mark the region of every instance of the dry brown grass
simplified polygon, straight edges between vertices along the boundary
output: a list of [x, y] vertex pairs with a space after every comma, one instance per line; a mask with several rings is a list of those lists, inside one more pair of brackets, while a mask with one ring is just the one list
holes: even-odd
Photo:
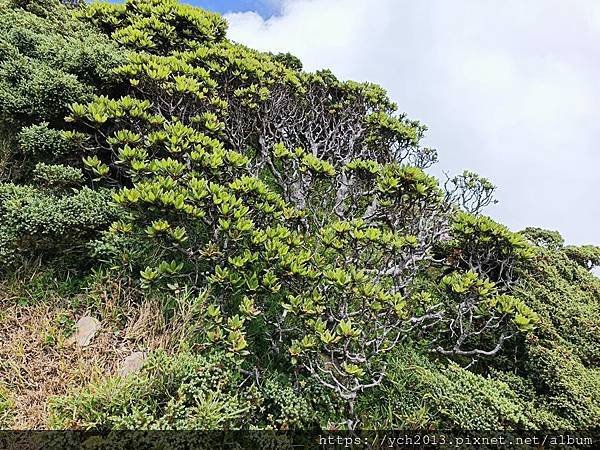
[[[169, 322], [165, 321], [159, 301], [150, 300], [142, 301], [138, 293], [117, 281], [101, 280], [88, 289], [68, 298], [63, 298], [51, 289], [31, 298], [27, 289], [35, 275], [23, 277], [22, 289], [0, 283], [0, 384], [9, 392], [13, 405], [11, 429], [42, 429], [47, 427], [48, 412], [47, 403], [49, 397], [66, 394], [108, 375], [116, 374], [127, 356], [134, 351], [150, 351], [157, 348], [172, 350], [178, 347], [198, 325], [194, 319], [194, 308], [190, 298], [178, 303], [176, 312]], [[67, 344], [68, 337], [74, 330], [74, 323], [84, 315], [92, 315], [101, 321], [101, 327], [89, 345], [83, 348]]]
[[[9, 392], [13, 407], [8, 425], [14, 429], [44, 429], [47, 425], [47, 401], [50, 396], [62, 395], [107, 375], [116, 373], [125, 357], [143, 345], [140, 339], [130, 340], [126, 332], [127, 313], [135, 314], [128, 304], [123, 305], [124, 289], [117, 283], [107, 283], [99, 285], [87, 293], [78, 295], [73, 298], [62, 298], [49, 291], [42, 301], [37, 300], [28, 302], [24, 305], [16, 300], [27, 300], [27, 288], [15, 295], [14, 285], [9, 289], [6, 284], [0, 283], [0, 384]], [[67, 344], [67, 339], [74, 329], [74, 323], [81, 317], [90, 313], [101, 321], [102, 326], [88, 347], [82, 347]]]
[[75, 316], [72, 312], [63, 311], [43, 305], [32, 307], [24, 307], [15, 305], [5, 310], [3, 319], [0, 325], [0, 377], [11, 394], [14, 405], [12, 429], [36, 429], [45, 427], [47, 416], [46, 403], [49, 396], [65, 394], [71, 389], [82, 386], [107, 374], [114, 373], [121, 362], [132, 350], [119, 333], [105, 327], [100, 330], [90, 345], [84, 348], [65, 345], [66, 336], [56, 325], [60, 315], [69, 314]]
[[198, 304], [195, 299], [182, 295], [177, 299], [172, 317], [166, 322], [160, 302], [150, 300], [144, 301], [139, 308], [133, 310], [125, 330], [126, 338], [134, 342], [143, 342], [151, 349], [159, 348], [169, 351], [175, 351], [184, 343], [188, 343], [203, 324], [197, 315]]

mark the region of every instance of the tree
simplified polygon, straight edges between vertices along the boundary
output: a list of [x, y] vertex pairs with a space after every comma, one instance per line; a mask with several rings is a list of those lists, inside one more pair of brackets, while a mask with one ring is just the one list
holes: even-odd
[[[452, 350], [433, 347], [443, 354], [491, 356], [517, 331], [531, 331], [536, 315], [515, 298], [506, 296], [515, 275], [513, 271], [529, 251], [518, 236], [484, 218], [457, 214], [456, 196], [481, 208], [491, 201], [489, 182], [468, 174], [454, 180], [456, 187], [447, 193], [424, 170], [437, 160], [435, 152], [418, 144], [426, 128], [398, 113], [382, 89], [369, 83], [340, 82], [330, 72], [304, 73], [288, 61], [226, 41], [223, 21], [217, 16], [168, 0], [131, 0], [121, 5], [93, 4], [83, 15], [133, 52], [116, 71], [124, 90], [115, 98], [100, 96], [88, 103], [73, 103], [68, 120], [76, 126], [67, 135], [78, 142], [93, 183], [117, 189], [113, 200], [128, 212], [128, 219], [114, 223], [101, 248], [139, 268], [143, 287], [209, 291], [206, 340], [260, 367], [261, 347], [309, 372], [324, 385], [350, 400], [363, 390], [381, 383], [386, 371], [386, 354], [417, 327], [423, 332], [435, 324], [450, 323], [449, 336], [456, 336], [454, 307], [460, 320], [470, 316], [469, 326]], [[451, 273], [442, 283], [452, 288], [436, 306], [415, 282], [426, 266], [447, 267]], [[468, 264], [435, 258], [435, 248], [454, 244], [468, 255]], [[475, 337], [493, 341], [493, 350], [483, 350]], [[470, 280], [476, 281], [477, 298], [471, 296]]]

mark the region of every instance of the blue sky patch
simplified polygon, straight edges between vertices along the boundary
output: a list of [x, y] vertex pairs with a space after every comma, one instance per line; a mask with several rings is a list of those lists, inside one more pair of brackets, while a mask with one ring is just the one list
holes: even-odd
[[265, 18], [270, 17], [279, 13], [278, 2], [271, 0], [187, 0], [186, 3], [201, 7], [213, 11], [221, 13], [236, 12], [243, 12], [252, 11], [256, 12]]

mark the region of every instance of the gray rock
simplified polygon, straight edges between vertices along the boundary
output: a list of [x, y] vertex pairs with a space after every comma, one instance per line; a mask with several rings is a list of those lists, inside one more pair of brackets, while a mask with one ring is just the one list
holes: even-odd
[[71, 345], [75, 343], [82, 347], [88, 346], [99, 329], [100, 329], [101, 325], [100, 321], [90, 316], [83, 316], [76, 324], [76, 331], [74, 335], [67, 341], [67, 344]]
[[119, 375], [124, 376], [134, 373], [138, 372], [143, 366], [147, 356], [145, 352], [134, 352], [124, 359], [122, 366], [119, 371]]

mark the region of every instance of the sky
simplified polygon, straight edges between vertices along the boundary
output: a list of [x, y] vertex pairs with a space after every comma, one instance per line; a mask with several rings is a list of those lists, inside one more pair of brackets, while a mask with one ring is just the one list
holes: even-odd
[[280, 0], [188, 0], [184, 3], [190, 3], [203, 8], [223, 14], [239, 12], [253, 12], [263, 17], [268, 18], [281, 12], [280, 8], [284, 2]]
[[570, 244], [600, 244], [600, 150], [600, 2], [596, 0], [422, 0], [194, 0], [195, 4], [225, 13], [231, 39], [262, 50], [290, 52], [301, 58], [307, 71], [330, 67], [340, 78], [376, 82], [384, 87], [403, 112], [427, 125], [429, 129], [424, 144], [438, 148], [440, 161], [433, 172], [456, 174], [467, 168], [487, 177], [498, 187], [497, 196], [499, 203], [487, 209], [486, 213], [515, 230], [530, 226], [559, 230]]

